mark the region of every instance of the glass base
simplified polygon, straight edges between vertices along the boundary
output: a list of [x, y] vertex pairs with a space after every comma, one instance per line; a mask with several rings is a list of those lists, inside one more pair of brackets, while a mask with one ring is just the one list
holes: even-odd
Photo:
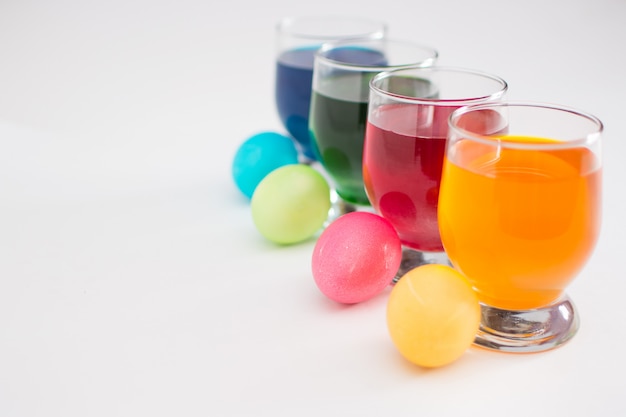
[[330, 201], [331, 205], [328, 213], [328, 217], [322, 227], [322, 231], [330, 224], [339, 217], [344, 214], [357, 211], [364, 211], [376, 213], [371, 205], [363, 205], [349, 202], [340, 197], [333, 185], [333, 181], [323, 167], [319, 161], [303, 158], [301, 156], [301, 163], [306, 164], [317, 170], [327, 181], [330, 187]]
[[481, 304], [481, 321], [479, 331], [473, 344], [487, 349], [506, 352], [523, 353], [541, 352], [555, 348], [569, 341], [576, 333], [579, 327], [579, 318], [575, 306], [568, 296], [564, 296], [550, 305], [542, 308], [527, 310], [505, 310]]
[[319, 164], [318, 162], [312, 155], [304, 153], [302, 150], [298, 150], [298, 163], [309, 166], [314, 167]]
[[393, 285], [398, 282], [402, 276], [412, 269], [424, 264], [440, 264], [452, 266], [450, 261], [445, 252], [425, 252], [402, 246], [402, 259], [398, 270], [392, 282]]
[[328, 217], [324, 225], [324, 229], [326, 227], [335, 220], [342, 215], [352, 212], [359, 211], [364, 211], [374, 213], [373, 207], [366, 205], [361, 205], [353, 203], [348, 202], [342, 199], [337, 193], [334, 189], [331, 189], [331, 208], [330, 206]]

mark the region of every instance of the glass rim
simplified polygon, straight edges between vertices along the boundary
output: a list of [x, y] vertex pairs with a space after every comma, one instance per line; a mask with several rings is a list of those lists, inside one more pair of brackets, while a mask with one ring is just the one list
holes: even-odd
[[[373, 19], [350, 16], [338, 15], [307, 15], [305, 16], [288, 16], [279, 20], [275, 27], [277, 32], [288, 34], [302, 39], [317, 40], [324, 42], [329, 42], [338, 39], [380, 39], [384, 37], [387, 31], [388, 27], [385, 22]], [[317, 33], [308, 32], [303, 30], [294, 30], [294, 25], [305, 21], [322, 21], [329, 22], [333, 21], [341, 23], [354, 22], [365, 25], [370, 25], [372, 30], [365, 30], [360, 33], [325, 33], [321, 32]]]
[[[430, 46], [406, 40], [401, 40], [385, 38], [372, 38], [368, 39], [362, 38], [356, 38], [352, 39], [345, 39], [326, 42], [315, 52], [315, 59], [326, 63], [337, 69], [352, 70], [359, 70], [363, 72], [375, 72], [377, 73], [394, 69], [403, 69], [413, 67], [432, 67], [432, 64], [438, 59], [439, 55], [438, 50]], [[362, 44], [374, 41], [381, 42], [414, 48], [427, 52], [427, 56], [421, 61], [415, 61], [404, 64], [386, 65], [382, 66], [378, 65], [373, 65], [353, 64], [332, 59], [324, 55], [327, 52], [343, 46], [349, 46], [357, 43]]]
[[[370, 88], [379, 94], [396, 100], [403, 103], [414, 104], [419, 104], [435, 106], [458, 106], [462, 107], [467, 105], [481, 103], [495, 100], [505, 95], [508, 90], [508, 83], [502, 78], [497, 75], [478, 70], [460, 67], [446, 66], [427, 66], [416, 65], [406, 67], [387, 70], [381, 72], [371, 79], [369, 84]], [[475, 75], [487, 79], [493, 80], [501, 85], [500, 89], [490, 94], [463, 98], [451, 98], [447, 99], [437, 98], [418, 97], [389, 92], [381, 88], [377, 85], [382, 80], [387, 79], [402, 73], [411, 71], [451, 72]]]
[[[529, 101], [500, 101], [464, 106], [457, 109], [450, 114], [448, 118], [449, 132], [455, 132], [464, 139], [473, 141], [492, 146], [497, 146], [503, 148], [527, 150], [553, 150], [577, 148], [591, 145], [599, 141], [604, 129], [604, 124], [597, 116], [585, 111], [564, 105], [552, 103]], [[502, 140], [503, 135], [496, 135], [492, 136], [484, 135], [457, 126], [455, 122], [463, 115], [472, 112], [483, 110], [495, 110], [514, 107], [521, 108], [534, 108], [570, 114], [591, 122], [596, 128], [582, 134], [580, 138], [568, 139], [562, 139], [556, 138], [554, 142], [526, 142]]]

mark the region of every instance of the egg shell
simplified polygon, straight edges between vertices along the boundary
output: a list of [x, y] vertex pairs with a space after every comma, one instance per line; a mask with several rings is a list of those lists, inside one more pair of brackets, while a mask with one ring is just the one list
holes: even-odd
[[234, 157], [232, 164], [232, 176], [237, 187], [246, 197], [251, 198], [256, 188], [265, 176], [275, 169], [285, 165], [298, 163], [298, 154], [293, 140], [288, 137], [275, 132], [263, 132], [254, 135], [245, 140], [238, 149]]
[[331, 204], [330, 199], [330, 188], [327, 181], [320, 173], [310, 166], [302, 164], [293, 164], [277, 168], [266, 176], [258, 185], [251, 199], [251, 212], [254, 223], [259, 232], [266, 238], [275, 243], [284, 245], [297, 243], [310, 238], [321, 229], [328, 216]]
[[417, 267], [409, 271], [401, 277], [390, 293], [387, 306], [387, 324], [389, 333], [396, 348], [410, 362], [423, 367], [437, 367], [446, 365], [456, 360], [472, 345], [479, 328], [481, 312], [478, 297], [468, 281], [461, 273], [446, 265], [429, 264]]
[[382, 292], [392, 281], [399, 267], [402, 257], [401, 242], [395, 230], [389, 221], [378, 215], [367, 212], [351, 212], [341, 216], [327, 226], [316, 242], [312, 256], [312, 271], [315, 282], [320, 291], [329, 298], [340, 303], [351, 304], [367, 300]]

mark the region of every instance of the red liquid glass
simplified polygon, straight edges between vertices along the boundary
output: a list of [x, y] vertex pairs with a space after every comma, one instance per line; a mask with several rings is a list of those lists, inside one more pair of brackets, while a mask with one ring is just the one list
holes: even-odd
[[448, 116], [456, 107], [391, 104], [378, 107], [376, 116], [369, 119], [366, 131], [363, 164], [363, 173], [366, 192], [373, 207], [394, 225], [404, 245], [411, 248], [426, 252], [438, 252], [443, 250], [438, 228], [437, 215], [439, 189], [446, 142]]

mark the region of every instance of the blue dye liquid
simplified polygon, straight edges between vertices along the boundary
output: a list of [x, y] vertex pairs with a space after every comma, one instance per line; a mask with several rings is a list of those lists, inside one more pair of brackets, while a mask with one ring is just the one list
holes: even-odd
[[277, 60], [275, 92], [278, 111], [281, 121], [288, 131], [298, 144], [302, 153], [309, 159], [315, 159], [311, 146], [308, 128], [308, 121], [313, 71], [314, 56], [317, 48], [304, 48], [284, 52]]
[[[289, 133], [295, 140], [299, 146], [301, 153], [311, 160], [317, 159], [313, 151], [308, 123], [309, 117], [314, 60], [317, 47], [309, 47], [290, 50], [283, 53], [277, 59], [275, 90], [277, 107], [280, 119]], [[381, 52], [363, 48], [347, 47], [332, 51], [329, 57], [334, 60], [358, 65], [381, 66], [387, 62]]]

